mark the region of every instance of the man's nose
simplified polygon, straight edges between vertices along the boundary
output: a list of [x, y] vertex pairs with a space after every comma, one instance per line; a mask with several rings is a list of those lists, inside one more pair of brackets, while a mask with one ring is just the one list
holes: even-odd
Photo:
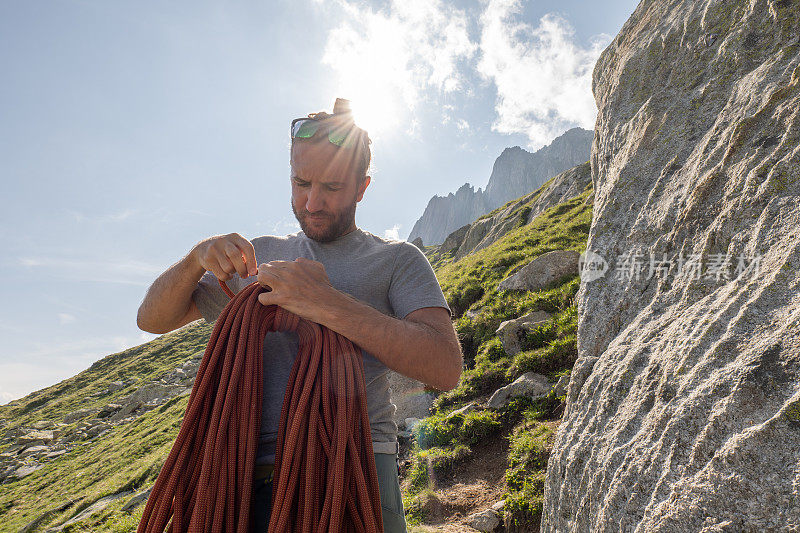
[[322, 192], [319, 187], [311, 186], [309, 191], [307, 195], [306, 210], [311, 213], [322, 210], [324, 204], [324, 200]]

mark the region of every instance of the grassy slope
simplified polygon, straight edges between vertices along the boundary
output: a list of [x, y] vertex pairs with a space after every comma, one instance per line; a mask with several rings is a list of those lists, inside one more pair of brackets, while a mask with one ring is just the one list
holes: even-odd
[[[466, 369], [457, 388], [437, 397], [434, 415], [424, 420], [417, 432], [411, 468], [406, 472], [408, 490], [404, 495], [410, 525], [425, 522], [421, 500], [437, 487], [430, 482], [434, 476], [469, 460], [474, 446], [480, 439], [509, 438], [506, 519], [523, 527], [537, 523], [541, 511], [542, 481], [552, 434], [553, 420], [557, 420], [563, 398], [548, 397], [536, 402], [517, 401], [499, 412], [479, 409], [466, 415], [447, 416], [454, 410], [474, 400], [484, 401], [492, 391], [530, 370], [555, 378], [571, 369], [576, 354], [575, 339], [577, 317], [573, 298], [580, 283], [577, 276], [540, 292], [496, 291], [498, 282], [546, 251], [561, 249], [584, 250], [591, 218], [591, 185], [580, 196], [545, 211], [531, 223], [517, 228], [490, 246], [456, 262], [444, 258], [434, 266], [442, 288], [454, 309], [473, 311], [472, 319], [463, 314], [455, 321], [466, 357]], [[74, 503], [46, 517], [40, 527], [61, 523], [101, 497], [127, 490], [137, 490], [151, 485], [176, 436], [188, 397], [182, 396], [69, 452], [21, 480], [0, 485], [0, 517], [4, 530], [15, 531], [32, 520], [72, 499]], [[107, 357], [80, 374], [0, 408], [0, 419], [6, 420], [6, 428], [29, 425], [40, 420], [60, 421], [66, 414], [81, 408], [100, 407], [128, 394], [204, 350], [212, 328], [202, 320], [142, 345]], [[539, 308], [554, 314], [552, 322], [529, 336], [525, 351], [508, 358], [494, 334], [500, 322]], [[119, 510], [128, 498], [119, 499], [97, 515], [64, 531], [134, 531], [143, 506], [130, 515]], [[107, 395], [108, 384], [115, 380], [132, 381], [123, 390]], [[77, 422], [61, 429], [70, 430]]]
[[[123, 491], [140, 489], [153, 483], [176, 435], [189, 396], [175, 398], [129, 423], [115, 427], [106, 434], [82, 443], [70, 452], [47, 463], [41, 468], [23, 479], [0, 485], [0, 518], [3, 530], [15, 531], [36, 518], [70, 500], [76, 502], [62, 511], [53, 513], [41, 525], [61, 523], [101, 497]], [[26, 426], [40, 420], [60, 421], [66, 414], [82, 408], [100, 407], [129, 394], [143, 384], [152, 381], [185, 361], [197, 352], [204, 352], [212, 328], [202, 320], [160, 337], [150, 342], [107, 357], [97, 362], [84, 372], [50, 387], [33, 393], [22, 399], [0, 407], [0, 419], [6, 420], [6, 427]], [[132, 381], [126, 388], [112, 394], [106, 394], [108, 384], [117, 380]], [[108, 509], [120, 508], [126, 502], [124, 497]], [[65, 531], [83, 531], [83, 525]], [[60, 428], [66, 430], [76, 426], [77, 422]], [[10, 448], [7, 442], [0, 451]], [[84, 530], [97, 530], [95, 525]]]
[[[520, 530], [536, 530], [540, 519], [544, 475], [554, 430], [563, 408], [563, 397], [548, 396], [536, 402], [520, 398], [499, 411], [478, 408], [466, 414], [452, 413], [471, 402], [484, 402], [492, 392], [528, 371], [542, 373], [554, 380], [571, 370], [577, 355], [576, 339], [577, 315], [574, 297], [581, 283], [578, 276], [559, 281], [543, 290], [533, 292], [497, 291], [498, 283], [542, 253], [558, 249], [584, 251], [592, 216], [591, 201], [593, 194], [590, 184], [582, 194], [545, 211], [528, 224], [515, 229], [493, 244], [455, 262], [446, 260], [437, 262], [436, 273], [448, 301], [459, 314], [456, 325], [464, 352], [466, 368], [458, 386], [436, 398], [433, 415], [423, 420], [415, 430], [415, 442], [407, 475], [404, 498], [410, 525], [425, 525], [427, 502], [438, 489], [436, 480], [445, 479], [473, 456], [473, 448], [492, 439], [507, 439], [506, 504], [506, 523]], [[494, 332], [502, 322], [535, 310], [551, 312], [552, 321], [528, 335], [523, 351], [513, 357], [507, 356]]]

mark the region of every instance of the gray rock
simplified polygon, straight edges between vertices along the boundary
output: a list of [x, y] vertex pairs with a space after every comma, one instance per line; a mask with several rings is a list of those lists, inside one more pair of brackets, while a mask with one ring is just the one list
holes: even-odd
[[500, 282], [497, 290], [518, 290], [533, 291], [542, 289], [551, 283], [564, 277], [578, 274], [578, 260], [581, 253], [571, 250], [555, 250], [543, 254], [537, 257], [519, 271]]
[[30, 431], [16, 438], [16, 444], [22, 445], [27, 447], [28, 446], [42, 445], [51, 443], [55, 438], [53, 430], [33, 430], [35, 431]]
[[121, 390], [125, 388], [126, 384], [122, 381], [114, 381], [109, 384], [107, 390], [107, 394], [112, 394]]
[[429, 415], [431, 405], [435, 397], [432, 393], [425, 391], [425, 387], [423, 383], [393, 371], [389, 371], [388, 376], [391, 402], [395, 404], [396, 408], [394, 415], [394, 419], [397, 424], [410, 417], [419, 418], [423, 418]]
[[19, 452], [18, 457], [22, 458], [23, 457], [32, 456], [43, 455], [51, 449], [47, 446], [41, 445], [37, 445], [35, 446], [31, 446]]
[[69, 424], [85, 418], [89, 416], [97, 413], [97, 409], [83, 408], [69, 413], [63, 417], [62, 421], [66, 424]]
[[570, 375], [566, 374], [559, 377], [558, 381], [554, 387], [554, 391], [556, 396], [561, 396], [566, 394], [567, 389], [570, 379]]
[[413, 432], [415, 426], [421, 421], [419, 418], [409, 417], [410, 418], [406, 418], [404, 422], [406, 430], [409, 431]]
[[108, 418], [109, 422], [115, 423], [125, 419], [131, 416], [135, 411], [143, 406], [143, 402], [139, 400], [131, 401], [124, 404], [122, 408]]
[[58, 526], [49, 528], [45, 530], [45, 533], [54, 533], [62, 531], [69, 526], [75, 525], [84, 520], [108, 507], [113, 502], [121, 498], [124, 498], [133, 493], [130, 491], [126, 491], [120, 493], [114, 494], [101, 498], [84, 509], [75, 516], [62, 524]]
[[465, 523], [474, 529], [483, 532], [493, 532], [500, 524], [500, 520], [497, 513], [492, 509], [488, 509], [468, 516]]
[[[545, 483], [541, 532], [799, 531], [798, 466], [800, 459], [800, 326], [797, 301], [800, 282], [800, 114], [800, 55], [797, 2], [771, 0], [762, 2], [642, 0], [594, 66], [592, 86], [598, 110], [591, 162], [595, 191], [593, 218], [587, 248], [610, 262], [604, 277], [582, 284], [578, 293], [578, 358], [568, 388], [565, 411], [553, 443]], [[649, 260], [666, 262], [651, 272]], [[697, 253], [701, 263], [682, 263]], [[698, 46], [707, 33], [716, 37]]]
[[122, 405], [114, 403], [109, 403], [98, 412], [96, 416], [99, 419], [105, 418], [119, 411], [122, 407]]
[[146, 501], [152, 491], [152, 486], [138, 493], [132, 497], [122, 506], [120, 510], [124, 512], [127, 512], [132, 510], [140, 504]]
[[499, 389], [492, 395], [487, 403], [488, 408], [497, 409], [507, 404], [509, 399], [518, 396], [528, 396], [534, 399], [544, 396], [550, 392], [552, 386], [546, 376], [532, 372], [528, 372], [517, 378], [514, 382]]
[[448, 414], [448, 417], [460, 415], [464, 415], [475, 410], [477, 406], [477, 402], [471, 402], [458, 409]]
[[30, 465], [23, 465], [16, 468], [7, 478], [21, 479], [28, 476], [42, 467], [42, 465], [36, 464]]
[[166, 400], [179, 394], [184, 388], [183, 386], [166, 384], [158, 382], [147, 383], [136, 390], [125, 399], [125, 403], [134, 403], [138, 401], [147, 404], [162, 403]]
[[515, 355], [521, 351], [523, 341], [528, 332], [533, 330], [550, 319], [551, 315], [543, 311], [533, 311], [518, 318], [502, 322], [496, 331], [506, 353], [511, 356]]
[[491, 510], [492, 510], [501, 515], [503, 511], [505, 506], [505, 500], [500, 500], [491, 506]]
[[423, 251], [425, 251], [425, 248], [422, 240], [421, 237], [417, 237], [417, 238], [410, 242], [418, 248]]

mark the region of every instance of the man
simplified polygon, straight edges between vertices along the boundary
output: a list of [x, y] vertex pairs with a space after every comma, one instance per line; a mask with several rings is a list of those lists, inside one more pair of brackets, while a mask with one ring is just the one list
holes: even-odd
[[[387, 375], [390, 369], [444, 391], [455, 387], [460, 376], [463, 358], [447, 304], [429, 262], [416, 247], [404, 241], [388, 241], [356, 227], [355, 210], [372, 178], [367, 174], [370, 158], [368, 134], [354, 125], [345, 101], [337, 99], [333, 115], [319, 113], [292, 122], [291, 171], [291, 207], [303, 231], [282, 237], [264, 236], [248, 241], [236, 233], [212, 237], [196, 244], [187, 256], [164, 272], [151, 286], [138, 312], [138, 327], [155, 334], [170, 331], [202, 317], [213, 323], [229, 300], [216, 279], [224, 280], [235, 293], [255, 281], [271, 290], [258, 295], [262, 305], [276, 305], [345, 336], [362, 349], [370, 424], [379, 482], [385, 532], [406, 531], [397, 473], [397, 439]], [[283, 397], [298, 347], [296, 332], [270, 332], [264, 340], [264, 395], [251, 520], [252, 531], [266, 531], [269, 518], [277, 432]], [[269, 262], [257, 264], [256, 257]]]

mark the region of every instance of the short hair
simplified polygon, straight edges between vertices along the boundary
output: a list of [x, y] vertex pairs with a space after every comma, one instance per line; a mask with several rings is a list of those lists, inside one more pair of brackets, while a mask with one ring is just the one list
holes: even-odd
[[[354, 149], [356, 150], [357, 162], [356, 173], [357, 171], [357, 186], [362, 185], [366, 179], [367, 174], [371, 161], [371, 152], [370, 148], [371, 140], [368, 135], [367, 131], [355, 125], [351, 115], [345, 117], [345, 123], [351, 123], [358, 137]], [[334, 117], [339, 117], [343, 114], [332, 114], [322, 111], [315, 113], [309, 113], [307, 117], [320, 121], [325, 121]], [[294, 145], [294, 138], [290, 148], [290, 160], [291, 158], [291, 151]], [[316, 137], [316, 132], [312, 139]]]

